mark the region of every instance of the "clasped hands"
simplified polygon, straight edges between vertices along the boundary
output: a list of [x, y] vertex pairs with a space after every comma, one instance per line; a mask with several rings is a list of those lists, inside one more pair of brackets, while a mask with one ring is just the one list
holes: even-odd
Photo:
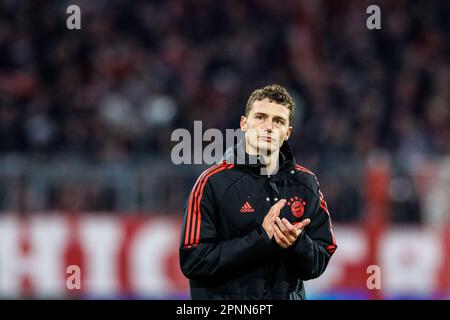
[[265, 230], [270, 240], [274, 237], [276, 242], [280, 247], [285, 249], [291, 246], [301, 234], [304, 228], [310, 224], [310, 219], [306, 219], [300, 222], [293, 225], [286, 218], [280, 219], [279, 214], [280, 216], [281, 209], [286, 205], [286, 199], [282, 199], [273, 205], [265, 217], [262, 224], [263, 229]]

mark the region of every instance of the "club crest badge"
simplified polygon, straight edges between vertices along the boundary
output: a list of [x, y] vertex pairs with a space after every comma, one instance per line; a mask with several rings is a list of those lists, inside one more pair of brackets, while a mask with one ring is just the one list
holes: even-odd
[[302, 198], [298, 198], [296, 195], [294, 198], [290, 198], [287, 204], [291, 209], [291, 213], [297, 218], [299, 218], [303, 216], [306, 204], [306, 200], [305, 202]]

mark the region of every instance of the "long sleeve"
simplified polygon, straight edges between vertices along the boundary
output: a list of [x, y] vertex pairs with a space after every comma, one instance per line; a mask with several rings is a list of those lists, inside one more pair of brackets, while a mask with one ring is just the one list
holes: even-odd
[[290, 261], [294, 263], [299, 276], [303, 280], [307, 280], [319, 277], [325, 270], [331, 257], [335, 251], [337, 247], [332, 228], [332, 224], [327, 204], [323, 198], [323, 194], [319, 191], [315, 201], [313, 213], [311, 216], [311, 222], [309, 226], [305, 228], [294, 245], [288, 251]]
[[211, 280], [217, 277], [222, 277], [234, 272], [239, 268], [240, 270], [248, 264], [268, 258], [270, 252], [276, 253], [276, 249], [269, 239], [263, 228], [259, 226], [249, 233], [242, 237], [224, 241], [219, 238], [217, 227], [218, 219], [217, 205], [214, 196], [210, 180], [199, 179], [191, 192], [189, 199], [185, 205], [179, 253], [181, 270], [185, 276], [191, 279], [202, 279], [207, 278]]

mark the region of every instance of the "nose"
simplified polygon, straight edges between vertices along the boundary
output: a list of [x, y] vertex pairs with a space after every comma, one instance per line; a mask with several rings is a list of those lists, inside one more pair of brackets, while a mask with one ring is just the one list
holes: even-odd
[[263, 129], [268, 130], [266, 131], [271, 132], [274, 128], [274, 123], [273, 119], [270, 118], [266, 120], [264, 124]]

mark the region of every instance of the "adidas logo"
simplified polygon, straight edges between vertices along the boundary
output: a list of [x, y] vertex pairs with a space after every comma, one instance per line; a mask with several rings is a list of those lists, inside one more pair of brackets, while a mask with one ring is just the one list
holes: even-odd
[[242, 207], [241, 206], [240, 212], [253, 212], [255, 211], [253, 207], [252, 207], [248, 201], [247, 202], [246, 201]]

